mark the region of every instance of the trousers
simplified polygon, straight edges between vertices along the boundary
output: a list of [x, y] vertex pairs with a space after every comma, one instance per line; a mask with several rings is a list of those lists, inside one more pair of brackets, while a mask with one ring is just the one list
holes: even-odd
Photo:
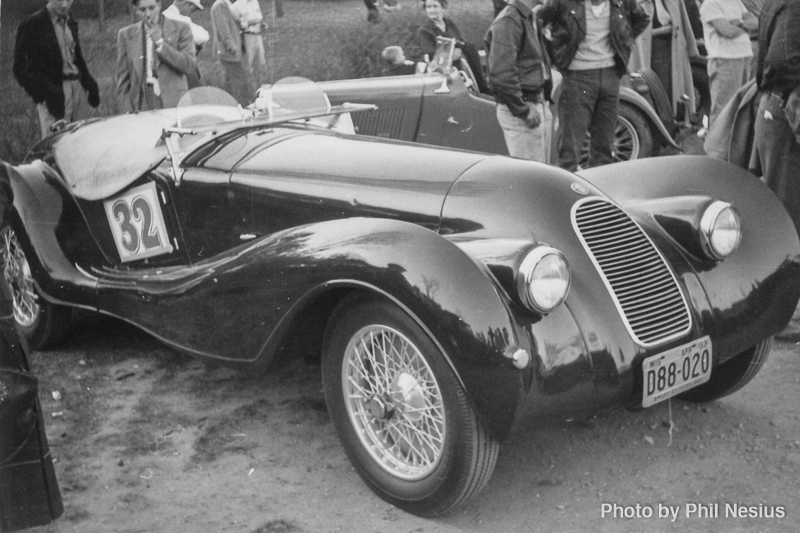
[[[63, 118], [66, 122], [71, 122], [88, 118], [90, 107], [88, 101], [88, 94], [78, 80], [67, 80], [63, 82], [63, 89], [65, 97], [65, 115]], [[44, 138], [50, 134], [52, 125], [59, 120], [54, 117], [49, 111], [45, 103], [41, 102], [36, 105], [41, 137]]]
[[794, 222], [796, 230], [800, 233], [800, 176], [797, 172], [800, 167], [800, 147], [786, 117], [782, 100], [768, 93], [761, 96], [754, 127], [754, 137], [763, 180], [782, 202]]
[[598, 166], [613, 163], [614, 136], [616, 127], [618, 107], [620, 79], [614, 67], [598, 69], [582, 70], [571, 70], [564, 74], [562, 94], [559, 103], [559, 118], [561, 129], [559, 151], [559, 166], [570, 171], [578, 170], [582, 150], [587, 138], [587, 130], [590, 136], [589, 166]]
[[524, 120], [513, 115], [507, 106], [499, 104], [496, 111], [498, 121], [502, 129], [510, 157], [546, 163], [550, 163], [552, 136], [553, 117], [547, 103], [534, 104], [539, 112], [542, 120], [538, 127], [534, 128], [528, 127]]

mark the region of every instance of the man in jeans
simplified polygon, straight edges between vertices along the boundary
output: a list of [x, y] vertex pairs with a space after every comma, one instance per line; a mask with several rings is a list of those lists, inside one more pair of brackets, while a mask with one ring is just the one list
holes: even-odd
[[552, 127], [552, 116], [548, 104], [552, 84], [549, 60], [540, 39], [540, 32], [534, 22], [533, 6], [534, 0], [511, 0], [492, 23], [485, 37], [485, 46], [488, 53], [489, 80], [496, 96], [498, 121], [503, 131], [509, 153], [512, 157], [549, 163]]
[[559, 166], [574, 172], [578, 168], [581, 151], [588, 131], [591, 136], [589, 166], [598, 166], [613, 163], [613, 148], [618, 106], [620, 79], [626, 72], [634, 39], [650, 24], [650, 18], [634, 0], [547, 0], [537, 15], [545, 25], [549, 25], [553, 63], [564, 76], [562, 93], [559, 102], [559, 118], [561, 126], [561, 142], [559, 150]]
[[708, 69], [711, 100], [711, 107], [709, 119], [709, 128], [711, 128], [716, 118], [738, 89], [749, 80], [753, 54], [749, 33], [758, 28], [758, 22], [754, 15], [748, 12], [741, 0], [704, 0], [700, 10], [703, 26], [705, 43], [708, 54]]

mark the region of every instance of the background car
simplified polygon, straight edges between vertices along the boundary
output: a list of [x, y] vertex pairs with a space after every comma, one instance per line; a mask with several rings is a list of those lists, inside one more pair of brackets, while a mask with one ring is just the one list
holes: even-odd
[[[470, 79], [468, 66], [459, 64], [453, 65], [451, 52], [454, 40], [440, 37], [440, 49], [422, 74], [323, 82], [319, 83], [334, 104], [357, 102], [373, 104], [378, 108], [374, 112], [355, 115], [354, 120], [359, 134], [504, 155], [508, 155], [502, 131], [496, 119], [496, 108], [494, 98], [477, 92], [475, 83]], [[680, 150], [673, 137], [678, 130], [669, 105], [665, 116], [661, 117], [651, 103], [654, 95], [666, 96], [660, 86], [640, 76], [630, 80], [620, 88], [620, 101], [615, 138], [614, 156], [616, 161], [626, 161], [657, 155], [664, 145]], [[559, 92], [556, 87], [554, 93], [556, 100]]]
[[272, 87], [251, 111], [219, 104], [211, 87], [187, 94], [185, 107], [76, 123], [36, 145], [23, 166], [1, 166], [14, 190], [14, 212], [2, 230], [3, 278], [14, 294], [14, 319], [30, 343], [41, 348], [66, 333], [70, 308], [90, 309], [128, 321], [185, 354], [254, 372], [266, 370], [273, 362], [294, 357], [320, 360], [327, 408], [348, 456], [367, 485], [384, 500], [415, 514], [435, 517], [464, 504], [489, 482], [501, 443], [512, 437], [515, 427], [544, 416], [587, 416], [606, 406], [646, 407], [673, 397], [700, 403], [721, 398], [747, 384], [764, 364], [775, 336], [788, 322], [800, 297], [800, 243], [791, 221], [774, 194], [748, 173], [721, 161], [685, 156], [621, 163], [572, 174], [551, 166], [492, 155], [355, 135], [349, 112], [371, 113], [369, 105], [334, 105], [311, 83], [293, 78]]

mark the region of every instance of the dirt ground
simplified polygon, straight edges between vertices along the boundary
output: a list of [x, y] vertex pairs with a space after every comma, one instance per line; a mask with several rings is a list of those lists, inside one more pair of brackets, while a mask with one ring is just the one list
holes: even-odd
[[[318, 367], [297, 363], [258, 378], [208, 366], [172, 351], [136, 329], [111, 319], [88, 314], [79, 317], [70, 336], [60, 349], [32, 354], [32, 364], [41, 381], [40, 395], [66, 511], [59, 521], [31, 532], [314, 532], [485, 532], [592, 531], [800, 532], [800, 357], [800, 342], [778, 342], [765, 369], [748, 387], [726, 399], [701, 407], [668, 401], [645, 411], [611, 410], [586, 421], [557, 421], [523, 428], [502, 450], [490, 485], [469, 504], [443, 519], [429, 520], [406, 514], [372, 495], [349, 464], [326, 412]], [[743, 504], [756, 518], [726, 516]], [[676, 509], [677, 519], [657, 517], [670, 508]], [[640, 518], [621, 518], [625, 512]]]

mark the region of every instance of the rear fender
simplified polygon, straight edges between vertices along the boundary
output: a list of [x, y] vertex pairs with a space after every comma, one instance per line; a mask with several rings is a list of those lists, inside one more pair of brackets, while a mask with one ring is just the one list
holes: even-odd
[[33, 163], [12, 167], [7, 167], [14, 196], [14, 206], [17, 217], [11, 221], [25, 252], [35, 281], [41, 295], [53, 303], [71, 303], [93, 308], [95, 304], [94, 295], [95, 279], [82, 273], [66, 256], [57, 239], [57, 232], [63, 220], [67, 204], [74, 202], [53, 169], [40, 160]]
[[626, 102], [644, 114], [651, 128], [661, 138], [662, 142], [668, 144], [674, 148], [683, 151], [680, 147], [674, 140], [661, 120], [656, 112], [647, 100], [631, 88], [622, 86], [619, 95], [621, 102]]

